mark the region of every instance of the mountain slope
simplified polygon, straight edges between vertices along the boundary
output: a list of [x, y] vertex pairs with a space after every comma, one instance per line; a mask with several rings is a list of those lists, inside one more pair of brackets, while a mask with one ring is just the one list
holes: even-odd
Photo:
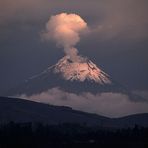
[[72, 110], [72, 108], [66, 107], [62, 107], [49, 105], [41, 103], [34, 102], [26, 100], [14, 98], [0, 97], [0, 122], [6, 122], [10, 121], [21, 122], [41, 122], [51, 124], [55, 124], [67, 122], [72, 123], [78, 123], [82, 124], [86, 123], [89, 125], [95, 125], [100, 124], [100, 121], [105, 121], [109, 119], [107, 118], [102, 116], [98, 116], [94, 114], [91, 114], [78, 111]]
[[67, 92], [69, 92], [79, 94], [85, 92], [89, 92], [93, 94], [104, 92], [116, 92], [128, 94], [130, 93], [122, 86], [116, 82], [111, 79], [111, 77], [95, 65], [93, 62], [86, 58], [81, 57], [81, 60], [76, 62], [71, 61], [71, 59], [67, 56], [66, 56], [59, 60], [57, 64], [50, 67], [41, 73], [32, 77], [25, 81], [17, 87], [14, 88], [8, 91], [5, 95], [6, 96], [14, 96], [24, 94], [30, 96], [34, 94], [38, 94], [42, 92], [44, 92], [52, 88], [58, 87], [58, 88]]
[[74, 110], [68, 107], [56, 106], [49, 105], [20, 99], [14, 98], [0, 97], [0, 122], [7, 122], [11, 121], [20, 122], [40, 122], [49, 124], [70, 123], [74, 123], [85, 124], [91, 126], [97, 125], [98, 126], [112, 128], [132, 127], [136, 124], [143, 126], [148, 127], [148, 114], [140, 114], [119, 118], [109, 118], [97, 115]]
[[111, 79], [110, 81], [109, 75], [108, 75], [100, 69], [91, 61], [85, 58], [82, 58], [81, 56], [81, 61], [76, 62], [70, 61], [72, 60], [68, 57], [70, 56], [65, 56], [56, 64], [54, 69], [54, 73], [58, 73], [62, 75], [63, 79], [73, 81], [79, 81], [83, 82], [87, 80], [89, 81], [98, 83], [103, 85], [104, 84], [111, 84]]

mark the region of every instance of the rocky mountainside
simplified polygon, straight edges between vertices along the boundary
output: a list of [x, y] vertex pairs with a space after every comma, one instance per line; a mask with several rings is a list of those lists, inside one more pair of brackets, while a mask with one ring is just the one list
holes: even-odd
[[111, 84], [111, 81], [109, 75], [104, 72], [100, 69], [90, 60], [86, 58], [82, 58], [81, 61], [75, 62], [71, 61], [71, 60], [67, 55], [60, 60], [59, 61], [55, 66], [54, 71], [56, 73], [58, 73], [62, 75], [63, 79], [73, 81], [78, 81], [83, 82], [87, 80], [93, 82], [103, 85], [104, 84]]

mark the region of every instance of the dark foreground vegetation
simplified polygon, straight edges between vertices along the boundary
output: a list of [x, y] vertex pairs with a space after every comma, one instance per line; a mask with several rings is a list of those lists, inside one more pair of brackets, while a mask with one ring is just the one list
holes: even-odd
[[17, 123], [11, 122], [7, 124], [1, 124], [0, 129], [0, 148], [66, 148], [79, 148], [77, 147], [86, 148], [91, 148], [95, 147], [100, 148], [108, 147], [129, 148], [127, 147], [134, 148], [144, 148], [142, 147], [148, 148], [148, 128], [140, 127], [136, 125], [135, 126], [134, 128], [120, 129], [102, 129], [98, 127], [89, 127], [85, 125], [71, 124], [48, 125], [43, 125], [39, 123], [35, 124], [29, 123]]

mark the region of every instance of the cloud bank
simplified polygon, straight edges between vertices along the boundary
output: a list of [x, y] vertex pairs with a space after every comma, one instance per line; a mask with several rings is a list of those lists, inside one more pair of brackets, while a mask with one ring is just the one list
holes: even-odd
[[19, 96], [19, 97], [27, 99], [34, 101], [47, 103], [55, 105], [64, 106], [68, 106], [73, 108], [74, 109], [81, 110], [86, 112], [97, 113], [97, 114], [106, 116], [111, 117], [119, 117], [131, 114], [139, 113], [143, 113], [148, 112], [148, 102], [140, 101], [139, 102], [131, 101], [128, 97], [128, 96], [118, 93], [110, 93], [112, 92], [107, 93], [103, 93], [95, 95], [94, 95], [90, 93], [84, 93], [80, 95], [77, 95], [72, 93], [68, 93], [61, 90], [57, 88], [53, 88], [45, 92], [43, 92], [40, 94], [33, 95], [29, 97], [25, 95], [23, 95]]

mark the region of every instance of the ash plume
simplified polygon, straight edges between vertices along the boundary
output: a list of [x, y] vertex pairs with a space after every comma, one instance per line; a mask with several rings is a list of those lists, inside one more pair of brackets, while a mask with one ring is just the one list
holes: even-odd
[[83, 32], [87, 32], [88, 29], [87, 24], [79, 15], [74, 14], [60, 13], [62, 14], [55, 15], [50, 18], [46, 25], [46, 30], [43, 34], [44, 39], [48, 40], [52, 40], [55, 41], [58, 46], [62, 46], [66, 55], [70, 56], [71, 60], [73, 61], [77, 61], [81, 59], [80, 55], [79, 57], [78, 54], [78, 50], [74, 47], [80, 40], [80, 34]]

